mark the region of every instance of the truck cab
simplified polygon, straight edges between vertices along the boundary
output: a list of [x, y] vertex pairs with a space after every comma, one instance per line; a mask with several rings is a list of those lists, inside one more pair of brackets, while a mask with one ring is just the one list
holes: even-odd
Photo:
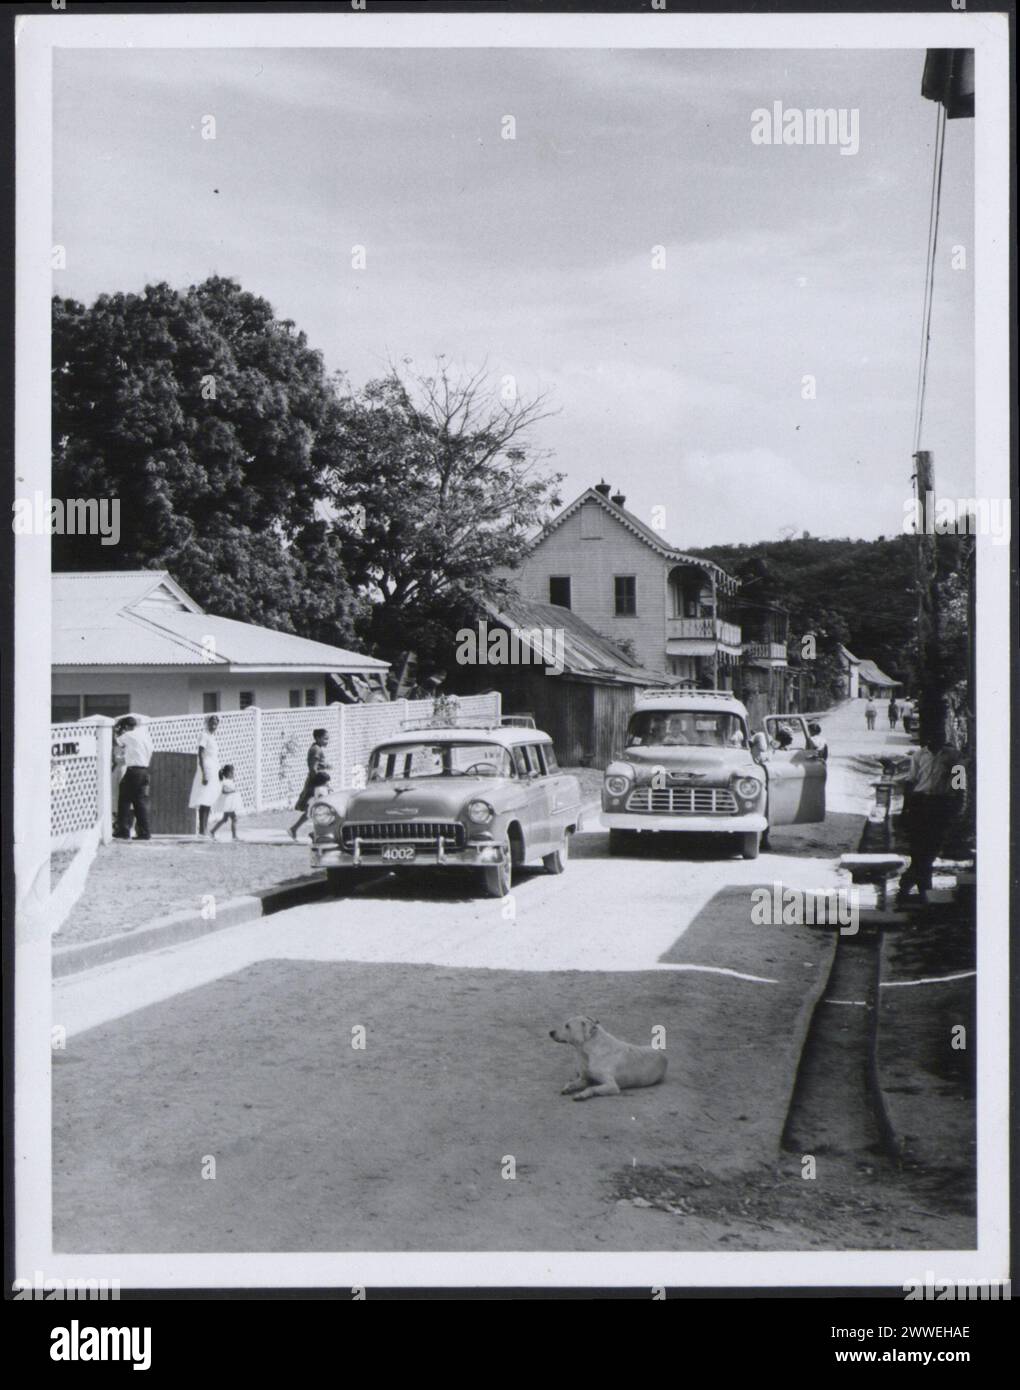
[[629, 720], [623, 751], [605, 770], [602, 793], [602, 822], [609, 829], [611, 853], [621, 852], [637, 833], [707, 833], [737, 838], [743, 858], [756, 858], [771, 826], [822, 821], [825, 815], [826, 762], [813, 746], [805, 718], [799, 715], [768, 715], [763, 732], [751, 734], [746, 707], [728, 690], [643, 691]]

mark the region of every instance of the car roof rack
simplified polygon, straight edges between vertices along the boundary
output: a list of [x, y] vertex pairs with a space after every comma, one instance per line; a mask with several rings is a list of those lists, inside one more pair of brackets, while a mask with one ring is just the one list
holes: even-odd
[[701, 689], [691, 685], [679, 685], [667, 688], [661, 688], [651, 687], [640, 690], [637, 697], [639, 701], [661, 698], [668, 698], [678, 695], [697, 697], [727, 699], [739, 702], [739, 697], [732, 690], [708, 689]]
[[505, 726], [501, 722], [483, 721], [468, 716], [452, 717], [433, 717], [409, 719], [400, 722], [400, 728], [406, 732], [417, 731], [426, 732], [430, 731], [457, 730], [484, 732], [495, 731]]

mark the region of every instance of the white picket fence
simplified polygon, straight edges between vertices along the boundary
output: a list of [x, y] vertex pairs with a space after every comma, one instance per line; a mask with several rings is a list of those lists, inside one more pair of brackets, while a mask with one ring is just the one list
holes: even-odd
[[[373, 747], [409, 720], [429, 718], [433, 711], [432, 700], [382, 703], [260, 710], [256, 707], [220, 713], [216, 737], [221, 764], [233, 763], [236, 782], [246, 808], [256, 811], [288, 807], [294, 803], [307, 773], [306, 755], [315, 728], [328, 729], [334, 785], [352, 786], [356, 768], [364, 766]], [[103, 841], [109, 837], [112, 820], [112, 720], [95, 717], [75, 723], [52, 725], [50, 791], [51, 850], [71, 848], [82, 844], [97, 825]], [[206, 715], [155, 717], [146, 725], [156, 751], [196, 752]], [[502, 702], [497, 691], [488, 694], [457, 698], [457, 716], [483, 724], [499, 722]]]

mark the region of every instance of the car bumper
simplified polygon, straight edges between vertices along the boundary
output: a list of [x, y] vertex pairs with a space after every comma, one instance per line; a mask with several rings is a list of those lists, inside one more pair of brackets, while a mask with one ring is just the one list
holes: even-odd
[[316, 869], [339, 868], [352, 868], [389, 870], [427, 866], [484, 868], [503, 863], [504, 851], [502, 844], [490, 842], [468, 843], [462, 850], [442, 844], [416, 844], [414, 858], [405, 860], [384, 860], [375, 845], [371, 851], [356, 839], [350, 851], [334, 843], [311, 846], [312, 867]]
[[731, 833], [764, 832], [769, 827], [766, 817], [759, 813], [749, 813], [741, 815], [663, 815], [603, 811], [601, 819], [604, 827], [608, 829], [678, 833]]

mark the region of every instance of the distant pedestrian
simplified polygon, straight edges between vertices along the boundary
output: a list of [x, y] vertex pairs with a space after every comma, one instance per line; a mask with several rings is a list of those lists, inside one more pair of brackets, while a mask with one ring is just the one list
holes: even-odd
[[199, 739], [197, 754], [197, 765], [189, 800], [189, 808], [198, 810], [199, 821], [198, 828], [199, 834], [204, 836], [207, 831], [211, 807], [220, 795], [218, 746], [215, 735], [219, 725], [219, 718], [214, 713], [206, 719], [204, 729]]
[[865, 711], [866, 725], [868, 730], [874, 730], [877, 714], [877, 708], [872, 698], [869, 696]]
[[894, 696], [890, 700], [888, 706], [888, 716], [890, 729], [895, 729], [899, 718], [899, 707]]
[[235, 770], [233, 764], [225, 764], [219, 771], [219, 792], [213, 810], [221, 818], [209, 830], [210, 837], [215, 839], [217, 831], [229, 821], [233, 839], [237, 841], [237, 815], [243, 812], [243, 803], [235, 781]]
[[118, 742], [124, 768], [119, 788], [115, 838], [129, 839], [134, 825], [136, 839], [147, 840], [151, 837], [149, 816], [151, 783], [149, 767], [154, 749], [148, 733], [135, 717], [127, 716], [121, 722], [121, 732]]
[[330, 771], [331, 766], [328, 760], [327, 749], [329, 741], [329, 735], [326, 729], [320, 728], [313, 731], [313, 742], [308, 751], [307, 758], [307, 775], [301, 792], [295, 804], [295, 809], [301, 813], [299, 819], [289, 830], [290, 837], [295, 841], [297, 833], [307, 818], [307, 810], [314, 788], [313, 778], [315, 774], [324, 771]]

